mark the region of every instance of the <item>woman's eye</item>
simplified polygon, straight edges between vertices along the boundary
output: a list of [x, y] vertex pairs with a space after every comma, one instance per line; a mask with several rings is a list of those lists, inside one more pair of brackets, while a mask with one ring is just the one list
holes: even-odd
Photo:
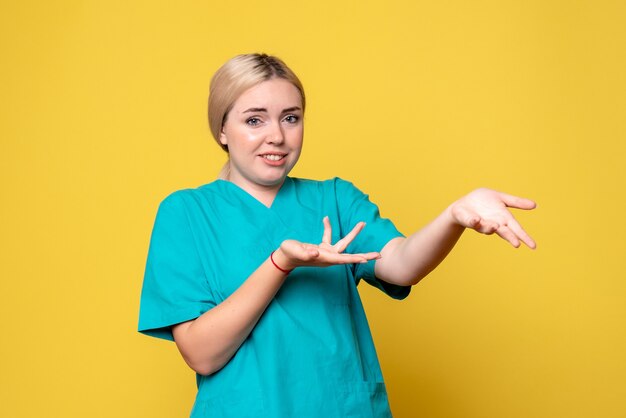
[[296, 123], [299, 119], [299, 117], [295, 115], [287, 115], [284, 120], [288, 122], [289, 123]]
[[256, 126], [260, 124], [261, 122], [261, 120], [257, 118], [253, 117], [246, 120], [246, 124], [250, 125], [251, 126]]

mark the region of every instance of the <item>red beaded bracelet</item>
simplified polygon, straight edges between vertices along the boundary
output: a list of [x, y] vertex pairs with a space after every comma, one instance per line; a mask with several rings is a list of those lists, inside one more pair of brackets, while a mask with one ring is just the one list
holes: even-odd
[[270, 255], [270, 259], [273, 264], [277, 269], [286, 274], [288, 274], [293, 271], [293, 269], [287, 270], [280, 267], [279, 267], [273, 259], [273, 255], [275, 251], [271, 251], [273, 252]]

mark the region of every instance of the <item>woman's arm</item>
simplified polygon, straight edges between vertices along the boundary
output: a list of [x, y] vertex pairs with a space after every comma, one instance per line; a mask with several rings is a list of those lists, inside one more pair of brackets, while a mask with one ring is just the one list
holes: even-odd
[[[237, 290], [222, 302], [194, 320], [175, 325], [172, 329], [173, 336], [178, 348], [188, 365], [199, 374], [208, 375], [218, 370], [229, 360], [252, 330], [268, 305], [285, 280], [287, 275], [276, 268], [268, 258], [259, 267]], [[277, 252], [274, 257], [277, 263], [279, 258]]]
[[507, 208], [532, 209], [537, 205], [530, 200], [487, 189], [478, 189], [453, 203], [428, 225], [406, 238], [397, 238], [390, 241], [381, 251], [381, 259], [377, 260], [375, 267], [376, 276], [390, 283], [402, 285], [414, 285], [434, 269], [450, 252], [466, 228], [470, 228], [487, 235], [495, 233], [509, 242], [515, 247], [519, 247], [521, 242], [534, 249], [536, 244], [515, 219]]
[[[228, 362], [251, 332], [279, 289], [287, 278], [286, 274], [277, 268], [268, 257], [240, 287], [221, 303], [193, 320], [175, 325], [172, 330], [174, 338], [178, 348], [188, 365], [199, 374], [208, 375], [218, 371]], [[293, 240], [284, 241], [274, 253], [273, 258], [274, 262], [283, 269], [290, 270], [299, 266], [314, 266], [323, 267], [336, 264], [345, 264], [366, 262], [379, 257], [379, 253], [349, 254], [342, 253], [347, 246], [361, 230], [365, 224], [360, 223], [345, 237], [332, 246], [331, 241], [331, 231], [328, 218], [324, 218], [325, 229], [321, 245], [301, 243]]]

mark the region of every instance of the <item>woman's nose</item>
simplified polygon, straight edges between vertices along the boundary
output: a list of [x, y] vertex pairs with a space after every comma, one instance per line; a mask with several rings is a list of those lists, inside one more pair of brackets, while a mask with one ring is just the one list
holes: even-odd
[[284, 133], [282, 127], [280, 123], [273, 123], [267, 136], [266, 142], [270, 143], [279, 144], [283, 143], [284, 141]]

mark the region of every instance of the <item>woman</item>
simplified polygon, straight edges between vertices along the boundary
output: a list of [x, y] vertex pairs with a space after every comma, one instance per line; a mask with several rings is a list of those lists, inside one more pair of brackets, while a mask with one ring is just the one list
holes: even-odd
[[441, 262], [467, 227], [488, 235], [494, 232], [516, 247], [522, 242], [534, 249], [535, 244], [506, 208], [533, 209], [532, 201], [481, 188], [455, 202], [425, 228], [405, 238], [388, 219], [380, 218], [377, 207], [351, 183], [337, 178], [323, 182], [287, 177], [300, 155], [303, 140], [304, 90], [296, 75], [278, 58], [259, 53], [233, 57], [212, 78], [209, 102], [209, 122], [214, 137], [230, 157], [218, 180], [198, 188], [178, 191], [167, 197], [160, 205], [152, 235], [142, 293], [139, 330], [148, 335], [174, 340], [186, 363], [197, 372], [198, 393], [191, 417], [391, 417], [384, 383], [363, 308], [356, 287], [361, 278], [395, 298], [405, 298], [413, 286]]

